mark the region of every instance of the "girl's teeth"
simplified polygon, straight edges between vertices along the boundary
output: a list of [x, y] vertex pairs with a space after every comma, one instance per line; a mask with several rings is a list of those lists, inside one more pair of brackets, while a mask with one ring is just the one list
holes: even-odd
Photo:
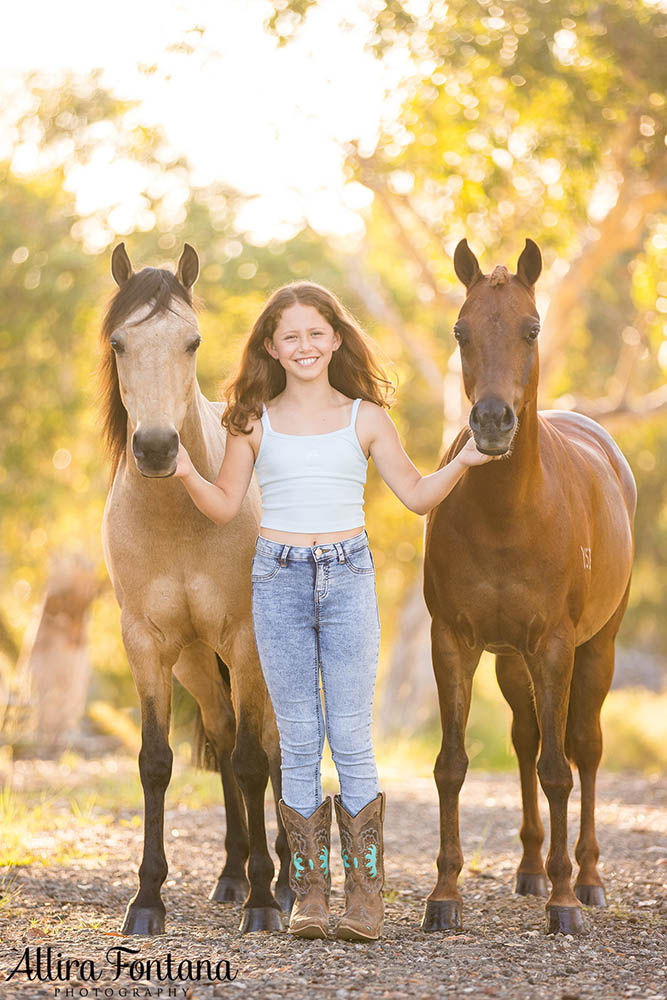
[[307, 366], [313, 364], [314, 364], [317, 359], [297, 359], [297, 363], [298, 363], [303, 366]]

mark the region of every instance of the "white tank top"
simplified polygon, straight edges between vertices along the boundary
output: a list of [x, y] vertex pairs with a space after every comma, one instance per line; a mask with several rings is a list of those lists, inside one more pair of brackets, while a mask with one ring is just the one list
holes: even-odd
[[312, 435], [294, 435], [277, 432], [272, 429], [265, 405], [261, 420], [263, 431], [255, 468], [262, 495], [262, 527], [291, 532], [332, 532], [364, 526], [364, 488], [367, 470], [367, 459], [360, 445], [355, 428], [357, 413], [361, 399], [354, 399], [350, 423], [338, 431]]

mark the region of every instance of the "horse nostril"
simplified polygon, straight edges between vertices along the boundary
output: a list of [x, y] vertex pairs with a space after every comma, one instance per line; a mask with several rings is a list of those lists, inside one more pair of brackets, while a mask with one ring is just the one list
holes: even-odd
[[470, 413], [469, 420], [469, 425], [473, 431], [480, 431], [480, 423], [478, 417], [478, 407], [476, 403], [472, 408]]
[[503, 410], [500, 423], [500, 430], [507, 431], [513, 427], [515, 418], [511, 407], [506, 405]]

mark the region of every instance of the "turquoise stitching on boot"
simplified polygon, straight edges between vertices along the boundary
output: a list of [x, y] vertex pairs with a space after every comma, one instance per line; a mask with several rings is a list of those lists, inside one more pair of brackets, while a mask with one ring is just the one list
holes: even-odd
[[314, 870], [314, 864], [312, 859], [308, 859], [310, 869], [313, 870]]
[[293, 859], [295, 870], [295, 878], [299, 878], [303, 874], [304, 868], [303, 860], [299, 854], [295, 852]]
[[344, 849], [342, 852], [342, 858], [345, 869], [350, 868], [350, 864], [349, 857], [346, 851]]
[[328, 852], [326, 845], [323, 845], [319, 854], [320, 866], [324, 871], [325, 877], [328, 877], [329, 873]]
[[358, 867], [358, 861], [356, 857], [354, 857], [353, 862], [355, 869], [359, 868]]
[[377, 878], [377, 845], [370, 845], [368, 852], [365, 856], [365, 860], [366, 866], [372, 878]]

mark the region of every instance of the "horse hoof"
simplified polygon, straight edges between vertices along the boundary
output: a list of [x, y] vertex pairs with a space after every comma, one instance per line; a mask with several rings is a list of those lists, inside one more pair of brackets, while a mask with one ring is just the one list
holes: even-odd
[[547, 923], [547, 933], [551, 934], [558, 933], [570, 935], [579, 935], [584, 929], [584, 925], [581, 908], [577, 906], [568, 906], [549, 905], [546, 907]]
[[289, 916], [292, 910], [296, 895], [288, 886], [282, 886], [274, 889], [274, 894], [277, 901], [280, 905], [283, 912], [284, 913]]
[[233, 902], [244, 902], [248, 894], [249, 885], [247, 879], [242, 877], [234, 878], [226, 876], [220, 876], [216, 885], [211, 891], [208, 898], [212, 901], [222, 903]]
[[165, 911], [156, 907], [136, 907], [131, 903], [129, 903], [121, 929], [121, 933], [127, 935], [139, 935], [150, 936], [161, 935], [165, 933]]
[[517, 872], [516, 880], [515, 893], [523, 896], [527, 895], [531, 895], [543, 897], [548, 897], [549, 893], [546, 876], [543, 874], [538, 874], [522, 872]]
[[421, 927], [424, 932], [441, 931], [462, 931], [462, 904], [457, 900], [427, 900]]
[[607, 906], [605, 891], [603, 887], [598, 885], [575, 885], [574, 890], [575, 895], [580, 902], [588, 906], [605, 907]]
[[244, 934], [261, 931], [283, 931], [283, 925], [280, 909], [273, 907], [250, 907], [244, 909], [242, 919], [239, 928], [240, 932]]

